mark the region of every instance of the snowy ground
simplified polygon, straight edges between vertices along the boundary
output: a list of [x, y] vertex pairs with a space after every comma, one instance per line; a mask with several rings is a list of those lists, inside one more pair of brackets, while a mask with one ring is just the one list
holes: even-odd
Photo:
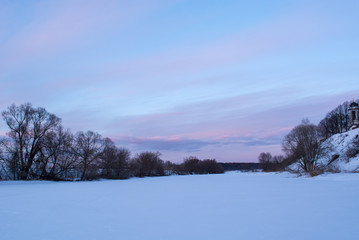
[[218, 175], [177, 176], [138, 179], [84, 182], [0, 182], [0, 240], [20, 239], [34, 240], [109, 239], [171, 240], [212, 239], [250, 240], [263, 239], [267, 240], [324, 239], [359, 239], [359, 174], [342, 174], [324, 175], [313, 178], [302, 177], [298, 178], [287, 173], [279, 174], [251, 173], [233, 173]]

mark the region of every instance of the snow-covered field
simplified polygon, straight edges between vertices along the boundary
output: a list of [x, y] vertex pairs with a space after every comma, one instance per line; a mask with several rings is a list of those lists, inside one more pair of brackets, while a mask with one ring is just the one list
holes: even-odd
[[130, 240], [134, 239], [145, 240], [154, 239], [158, 240], [225, 239], [254, 239], [292, 240], [299, 239], [346, 239], [359, 239], [359, 174], [331, 174], [319, 176], [314, 178], [298, 177], [289, 174], [243, 173], [234, 172], [218, 175], [177, 176], [121, 180], [108, 180], [88, 182], [20, 182], [8, 181], [0, 182], [0, 239], [5, 240], [17, 239], [22, 240], [65, 240], [78, 239], [95, 240], [117, 239]]

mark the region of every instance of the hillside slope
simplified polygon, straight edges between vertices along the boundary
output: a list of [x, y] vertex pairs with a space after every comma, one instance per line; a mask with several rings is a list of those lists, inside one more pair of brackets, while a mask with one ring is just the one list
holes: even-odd
[[355, 142], [359, 143], [359, 129], [355, 129], [344, 133], [334, 135], [322, 143], [322, 147], [324, 148], [324, 155], [318, 160], [318, 164], [322, 166], [337, 170], [342, 172], [346, 172], [359, 171], [359, 154], [355, 154], [359, 149], [357, 151], [353, 150]]

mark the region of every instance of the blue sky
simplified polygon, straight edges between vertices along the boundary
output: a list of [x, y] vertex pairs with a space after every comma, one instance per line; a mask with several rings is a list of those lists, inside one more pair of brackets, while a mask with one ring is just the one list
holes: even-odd
[[[81, 130], [93, 130], [111, 138], [120, 146], [127, 147], [134, 153], [146, 150], [162, 152], [163, 159], [180, 162], [186, 156], [193, 155], [203, 158], [215, 158], [219, 161], [255, 161], [260, 152], [269, 151], [276, 154], [281, 152], [281, 140], [288, 131], [306, 117], [316, 124], [330, 110], [343, 102], [359, 95], [358, 77], [359, 73], [359, 1], [156, 1], [0, 1], [0, 109], [4, 109], [12, 103], [20, 104], [26, 102], [43, 107], [62, 118], [63, 124], [74, 132]], [[6, 126], [1, 121], [0, 129], [3, 134], [6, 130]]]

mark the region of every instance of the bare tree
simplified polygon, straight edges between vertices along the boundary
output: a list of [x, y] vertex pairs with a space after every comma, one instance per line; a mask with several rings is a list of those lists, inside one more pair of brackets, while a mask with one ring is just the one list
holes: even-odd
[[43, 141], [47, 132], [59, 125], [61, 120], [53, 114], [48, 113], [44, 108], [33, 108], [30, 102], [19, 106], [11, 105], [7, 110], [2, 113], [3, 118], [10, 130], [7, 134], [10, 140], [2, 142], [2, 147], [7, 153], [8, 163], [14, 171], [14, 178], [24, 180], [28, 179], [30, 171], [36, 158], [37, 158], [42, 147]]
[[98, 169], [97, 167], [101, 151], [102, 151], [102, 140], [101, 135], [92, 131], [88, 131], [84, 132], [81, 131], [76, 134], [73, 148], [73, 152], [77, 158], [78, 163], [81, 173], [80, 179], [83, 180], [97, 177], [98, 173], [96, 172]]
[[308, 120], [303, 120], [301, 124], [292, 129], [290, 133], [286, 135], [282, 144], [283, 149], [286, 154], [292, 158], [296, 159], [299, 163], [302, 169], [307, 172], [310, 172], [316, 169], [317, 161], [323, 152], [321, 145], [320, 136], [317, 125], [310, 124]]

